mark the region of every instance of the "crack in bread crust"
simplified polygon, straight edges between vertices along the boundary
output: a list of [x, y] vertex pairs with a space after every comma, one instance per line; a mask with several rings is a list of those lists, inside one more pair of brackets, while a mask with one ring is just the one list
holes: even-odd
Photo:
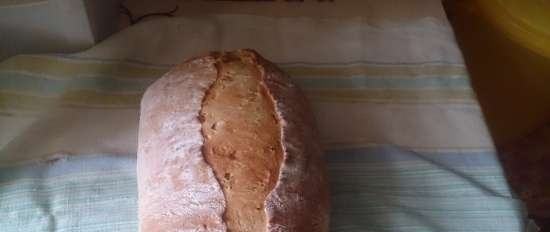
[[254, 63], [242, 56], [239, 50], [234, 52], [218, 54], [217, 60], [218, 76], [207, 92], [204, 98], [200, 115], [204, 140], [203, 153], [206, 160], [213, 169], [225, 195], [226, 203], [224, 218], [228, 232], [267, 232], [266, 199], [277, 183], [283, 158], [283, 152], [281, 142], [281, 126], [275, 110], [275, 104], [263, 82], [262, 73]]

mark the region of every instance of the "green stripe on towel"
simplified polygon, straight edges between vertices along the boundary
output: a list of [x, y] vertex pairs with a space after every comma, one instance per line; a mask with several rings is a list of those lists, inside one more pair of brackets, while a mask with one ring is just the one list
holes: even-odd
[[14, 71], [37, 75], [49, 79], [69, 79], [79, 77], [85, 77], [90, 75], [95, 76], [110, 76], [120, 78], [126, 78], [133, 79], [158, 77], [165, 73], [168, 69], [164, 66], [160, 67], [137, 64], [128, 62], [110, 61], [94, 61], [74, 59], [62, 58], [54, 56], [40, 55], [19, 55], [6, 60], [0, 64], [0, 71]]
[[[100, 108], [137, 108], [141, 99], [142, 92], [130, 93], [114, 93], [99, 91], [81, 90], [79, 91], [69, 91], [53, 96], [44, 95], [33, 93], [5, 92], [0, 91], [0, 112], [4, 112], [12, 110], [43, 110], [52, 107]], [[313, 102], [388, 102], [411, 103], [475, 103], [475, 95], [470, 90], [429, 90], [421, 91], [399, 90], [348, 90], [330, 89], [314, 90], [306, 89], [304, 94]]]
[[12, 93], [4, 93], [0, 92], [0, 112], [8, 111], [16, 109], [19, 110], [43, 110], [50, 109], [52, 107], [103, 108], [137, 108], [142, 94], [113, 94], [90, 91], [80, 91], [76, 92], [68, 92], [57, 97], [35, 96], [26, 94]]
[[[167, 71], [169, 67], [140, 64], [136, 62], [92, 60], [43, 55], [20, 55], [0, 63], [0, 112], [8, 112], [16, 110], [39, 110], [54, 106], [59, 107], [122, 108], [137, 108], [143, 91], [159, 77]], [[400, 103], [457, 103], [476, 104], [475, 98], [463, 66], [448, 64], [389, 65], [373, 64], [327, 65], [300, 65], [285, 65], [284, 69], [291, 74], [296, 83], [304, 89], [309, 99], [315, 102], [377, 102]]]
[[[129, 79], [122, 79], [110, 76], [91, 76], [69, 79], [50, 79], [44, 78], [36, 74], [32, 74], [17, 72], [0, 71], [0, 91], [5, 90], [13, 91], [55, 94], [63, 91], [90, 90], [114, 92], [142, 92], [152, 83], [157, 79], [155, 78]], [[413, 79], [400, 77], [390, 77], [378, 78], [364, 77], [342, 78], [324, 78], [320, 79], [305, 77], [293, 77], [294, 81], [300, 86], [305, 89], [341, 89], [362, 90], [366, 89], [391, 90], [455, 90], [471, 90], [469, 80], [465, 77], [457, 77], [453, 78], [445, 77], [418, 77]]]
[[[46, 78], [57, 79], [61, 79], [91, 76], [111, 76], [119, 78], [130, 78], [128, 79], [158, 77], [167, 72], [169, 68], [165, 66], [146, 65], [133, 62], [117, 61], [90, 60], [71, 58], [64, 58], [56, 56], [38, 55], [19, 55], [0, 63], [0, 71], [16, 71], [28, 73], [40, 74]], [[353, 65], [281, 65], [284, 70], [294, 77], [324, 78], [339, 77], [343, 78], [361, 76], [381, 77], [396, 76], [406, 77], [427, 76], [466, 76], [467, 72], [463, 65], [445, 64], [420, 64], [416, 65], [404, 64], [381, 65], [379, 64], [355, 64]]]

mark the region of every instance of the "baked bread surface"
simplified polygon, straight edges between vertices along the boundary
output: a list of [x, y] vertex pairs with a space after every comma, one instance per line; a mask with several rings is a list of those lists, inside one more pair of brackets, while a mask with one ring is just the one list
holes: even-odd
[[312, 115], [305, 98], [286, 74], [252, 50], [239, 50], [231, 52], [215, 53], [191, 59], [176, 67], [148, 88], [142, 100], [138, 151], [139, 225], [141, 232], [162, 231], [192, 231], [271, 232], [280, 231], [313, 232], [328, 231], [329, 215], [329, 201], [326, 175]]

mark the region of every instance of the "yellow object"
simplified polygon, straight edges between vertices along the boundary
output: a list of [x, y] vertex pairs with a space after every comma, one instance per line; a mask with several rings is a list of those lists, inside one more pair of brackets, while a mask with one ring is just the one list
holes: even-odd
[[471, 82], [484, 113], [484, 117], [488, 125], [495, 144], [501, 146], [513, 144], [529, 134], [550, 123], [550, 0], [444, 0], [444, 4], [461, 47], [468, 69]]
[[509, 37], [521, 45], [545, 57], [550, 58], [550, 0], [479, 0], [478, 2], [481, 10], [489, 19], [493, 23]]

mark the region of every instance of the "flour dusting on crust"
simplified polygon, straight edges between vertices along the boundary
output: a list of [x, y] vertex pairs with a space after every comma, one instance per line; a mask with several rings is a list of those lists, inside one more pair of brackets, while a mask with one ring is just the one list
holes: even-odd
[[[204, 141], [199, 116], [205, 94], [217, 77], [216, 54], [193, 59], [177, 67], [149, 87], [143, 98], [140, 121], [138, 155], [139, 227], [141, 232], [173, 231], [178, 232], [224, 232], [228, 229], [223, 219], [226, 203], [224, 195], [211, 167], [206, 163], [202, 150]], [[284, 155], [276, 185], [265, 200], [265, 212], [268, 220], [266, 231], [271, 232], [327, 232], [329, 227], [329, 194], [325, 167], [312, 113], [304, 96], [286, 74], [251, 50], [238, 50], [241, 57], [256, 65], [262, 76], [264, 84], [274, 103], [281, 131], [281, 144]]]
[[288, 75], [269, 62], [265, 60], [254, 52], [245, 50], [256, 63], [262, 72], [265, 84], [274, 101], [282, 129], [282, 145], [284, 152], [284, 159], [276, 187], [268, 196], [266, 200], [266, 212], [268, 219], [268, 232], [327, 232], [329, 227], [329, 210], [330, 206], [329, 199], [328, 183], [322, 151], [315, 128], [315, 121], [305, 97], [292, 82]]
[[203, 139], [201, 131], [201, 124], [198, 119], [203, 97], [206, 91], [217, 77], [217, 70], [215, 66], [215, 60], [207, 56], [192, 60], [176, 67], [148, 88], [142, 100], [140, 121], [138, 155], [139, 221], [139, 228], [141, 232], [173, 231], [182, 232], [197, 232], [201, 231], [218, 232], [226, 232], [226, 227], [222, 217], [225, 207], [225, 201], [224, 196], [211, 168], [205, 161], [202, 153]]

